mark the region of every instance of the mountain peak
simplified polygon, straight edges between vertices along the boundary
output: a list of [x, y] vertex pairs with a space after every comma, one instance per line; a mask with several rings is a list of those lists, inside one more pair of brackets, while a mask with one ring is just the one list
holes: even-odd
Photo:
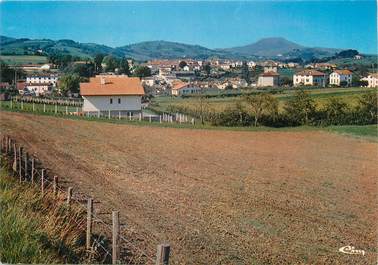
[[228, 49], [229, 51], [240, 54], [253, 54], [259, 56], [279, 56], [288, 52], [290, 52], [296, 49], [300, 49], [304, 48], [304, 47], [296, 43], [290, 41], [282, 37], [270, 37], [261, 39], [254, 43], [247, 45]]

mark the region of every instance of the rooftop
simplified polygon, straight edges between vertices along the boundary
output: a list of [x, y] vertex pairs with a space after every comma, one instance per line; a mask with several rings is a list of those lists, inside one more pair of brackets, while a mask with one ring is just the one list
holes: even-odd
[[326, 75], [322, 72], [316, 70], [312, 70], [306, 69], [302, 71], [296, 73], [296, 75], [307, 76], [322, 76]]
[[341, 70], [337, 70], [333, 71], [341, 75], [350, 75], [353, 73], [349, 70], [345, 69]]
[[80, 83], [80, 94], [83, 96], [97, 96], [120, 95], [144, 95], [144, 89], [139, 78], [135, 77], [119, 76], [97, 76], [89, 79], [91, 80], [87, 83]]

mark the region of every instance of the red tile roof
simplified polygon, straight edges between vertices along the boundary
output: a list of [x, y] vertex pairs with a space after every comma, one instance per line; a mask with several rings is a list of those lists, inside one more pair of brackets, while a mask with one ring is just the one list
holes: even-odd
[[269, 71], [270, 72], [266, 72], [260, 75], [261, 76], [266, 77], [270, 77], [279, 76], [279, 74], [277, 72]]
[[349, 70], [346, 69], [342, 70], [337, 70], [333, 71], [341, 75], [350, 75], [353, 73]]
[[297, 73], [296, 74], [296, 75], [307, 76], [324, 76], [325, 74], [321, 72], [316, 70], [311, 70], [307, 69], [302, 71], [301, 71]]
[[83, 96], [96, 96], [119, 95], [145, 95], [144, 89], [139, 78], [135, 77], [119, 76], [97, 76], [93, 78], [90, 78], [90, 82], [86, 83], [80, 83], [80, 94]]
[[184, 88], [189, 84], [181, 81], [175, 81], [177, 82], [172, 82], [172, 90], [178, 90]]

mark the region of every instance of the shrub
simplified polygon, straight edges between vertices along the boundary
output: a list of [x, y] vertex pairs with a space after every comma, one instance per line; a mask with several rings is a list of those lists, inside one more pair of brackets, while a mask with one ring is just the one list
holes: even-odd
[[314, 121], [316, 109], [316, 105], [313, 99], [309, 95], [308, 93], [301, 89], [299, 89], [291, 100], [288, 101], [285, 107], [285, 111], [288, 119], [292, 125], [309, 125]]

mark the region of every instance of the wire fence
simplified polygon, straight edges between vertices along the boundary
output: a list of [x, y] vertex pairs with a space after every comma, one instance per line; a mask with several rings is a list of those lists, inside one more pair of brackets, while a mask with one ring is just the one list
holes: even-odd
[[[102, 263], [123, 264], [137, 265], [144, 264], [168, 265], [170, 256], [170, 246], [167, 244], [156, 244], [158, 248], [154, 250], [149, 247], [143, 248], [133, 241], [133, 238], [129, 238], [122, 234], [122, 231], [128, 232], [124, 225], [120, 225], [118, 211], [111, 211], [112, 218], [105, 220], [97, 215], [101, 214], [109, 216], [110, 212], [103, 213], [94, 211], [93, 202], [99, 203], [95, 201], [91, 197], [77, 191], [73, 192], [73, 187], [65, 187], [61, 184], [63, 181], [56, 176], [51, 176], [50, 172], [44, 168], [42, 162], [33, 156], [29, 156], [28, 152], [12, 138], [6, 135], [1, 135], [1, 155], [12, 169], [14, 176], [18, 177], [20, 183], [31, 183], [40, 189], [42, 196], [45, 196], [48, 192], [52, 192], [56, 200], [65, 200], [68, 205], [76, 204], [82, 212], [87, 214], [86, 219], [84, 216], [79, 220], [72, 219], [78, 228], [86, 227], [86, 254], [90, 260]], [[145, 241], [159, 242], [157, 237], [151, 233]]]
[[9, 101], [0, 101], [0, 107], [3, 109], [17, 111], [54, 115], [71, 116], [79, 116], [83, 118], [95, 119], [119, 120], [137, 122], [145, 121], [144, 122], [187, 124], [195, 125], [195, 119], [179, 112], [173, 113], [166, 113], [164, 112], [160, 114], [145, 113], [142, 111], [110, 110], [102, 110], [84, 111], [81, 104], [72, 103], [65, 100], [44, 102], [48, 99], [32, 100], [25, 100], [20, 98], [16, 100], [12, 99]]

